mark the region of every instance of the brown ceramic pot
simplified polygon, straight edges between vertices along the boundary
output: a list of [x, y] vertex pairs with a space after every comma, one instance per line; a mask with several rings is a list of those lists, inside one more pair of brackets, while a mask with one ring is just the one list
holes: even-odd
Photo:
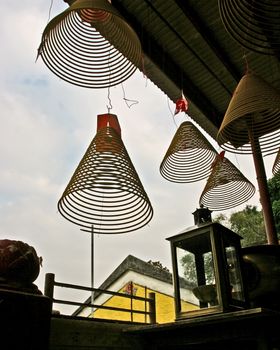
[[259, 245], [243, 248], [242, 251], [243, 258], [245, 265], [245, 280], [248, 286], [249, 298], [253, 307], [259, 307], [280, 308], [280, 245]]

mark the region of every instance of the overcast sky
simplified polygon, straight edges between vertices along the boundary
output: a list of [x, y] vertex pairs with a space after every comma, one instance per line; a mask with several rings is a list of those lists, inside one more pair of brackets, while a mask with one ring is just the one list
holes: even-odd
[[[1, 120], [0, 137], [1, 157], [0, 180], [0, 238], [21, 240], [33, 246], [39, 255], [43, 257], [43, 266], [39, 277], [35, 282], [43, 292], [45, 272], [54, 272], [58, 281], [90, 286], [90, 234], [81, 232], [78, 227], [64, 219], [57, 211], [57, 202], [79, 162], [96, 133], [96, 116], [107, 112], [107, 90], [90, 90], [74, 86], [59, 79], [46, 67], [40, 57], [35, 63], [38, 48], [43, 30], [48, 20], [51, 1], [40, 0], [12, 1], [1, 3], [0, 24], [1, 52], [0, 61], [1, 68], [0, 93]], [[123, 84], [126, 98], [139, 101], [129, 109], [125, 103], [122, 86], [109, 89], [113, 106], [112, 113], [117, 115], [122, 129], [122, 139], [153, 206], [154, 216], [151, 222], [140, 230], [122, 235], [97, 235], [95, 241], [95, 287], [99, 286], [129, 253], [145, 261], [151, 260], [160, 261], [171, 270], [170, 248], [166, 238], [176, 234], [186, 227], [193, 225], [193, 212], [198, 206], [199, 197], [207, 180], [191, 184], [177, 184], [171, 183], [162, 178], [159, 172], [159, 165], [176, 131], [176, 126], [172, 116], [175, 106], [153, 83], [138, 72]], [[251, 157], [226, 155], [256, 187], [255, 173]], [[50, 16], [52, 18], [67, 6], [62, 0], [54, 0]], [[271, 176], [272, 158], [266, 160], [268, 178]], [[187, 118], [183, 113], [175, 117], [177, 125]], [[258, 204], [258, 192], [254, 196], [247, 204]], [[220, 151], [214, 140], [209, 141]]]

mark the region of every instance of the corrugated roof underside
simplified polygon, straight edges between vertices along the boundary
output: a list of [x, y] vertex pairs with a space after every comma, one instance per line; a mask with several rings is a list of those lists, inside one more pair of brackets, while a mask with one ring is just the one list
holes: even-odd
[[[217, 0], [188, 0], [184, 1], [168, 0], [114, 0], [114, 2], [121, 3], [125, 8], [141, 25], [142, 31], [148, 34], [151, 39], [147, 46], [154, 40], [162, 50], [159, 58], [160, 66], [152, 65], [152, 61], [148, 62], [147, 75], [158, 86], [174, 101], [178, 97], [178, 93], [183, 88], [188, 98], [188, 87], [198, 91], [205, 107], [203, 112], [198, 103], [190, 110], [190, 117], [193, 110], [196, 114], [198, 123], [203, 124], [203, 120], [208, 119], [208, 124], [206, 128], [210, 127], [210, 134], [215, 135], [215, 129], [221, 122], [233, 92], [240, 78], [249, 69], [260, 75], [277, 88], [280, 88], [279, 73], [279, 63], [278, 58], [254, 53], [244, 49], [227, 33], [220, 18]], [[165, 74], [165, 67], [169, 64], [168, 57], [175, 63], [182, 77], [181, 81], [172, 82]], [[201, 31], [196, 27], [196, 23], [190, 15], [188, 9], [194, 12], [203, 23], [205, 29]], [[221, 55], [217, 55], [217, 51], [211, 46], [211, 40], [222, 49]], [[226, 60], [236, 68], [237, 74], [233, 74], [228, 68]], [[204, 112], [206, 108], [208, 115]], [[210, 126], [213, 121], [215, 125]]]

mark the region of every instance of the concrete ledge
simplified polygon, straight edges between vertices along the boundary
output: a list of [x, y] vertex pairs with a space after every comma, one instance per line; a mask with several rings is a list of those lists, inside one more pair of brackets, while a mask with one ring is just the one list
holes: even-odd
[[60, 316], [53, 316], [51, 320], [50, 345], [50, 350], [84, 349], [91, 350], [121, 350], [138, 350], [142, 349], [139, 342], [138, 336], [132, 336], [124, 333], [124, 330], [128, 329], [133, 325], [122, 322], [109, 322], [98, 320], [66, 317]]
[[0, 312], [1, 334], [1, 348], [15, 350], [19, 349], [22, 350], [48, 350], [49, 333], [50, 329], [51, 307], [50, 299], [42, 295], [40, 295], [5, 289], [0, 289]]

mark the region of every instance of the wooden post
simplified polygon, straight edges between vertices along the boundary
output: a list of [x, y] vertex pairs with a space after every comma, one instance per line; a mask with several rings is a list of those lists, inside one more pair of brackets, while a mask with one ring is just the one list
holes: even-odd
[[150, 292], [149, 295], [149, 299], [151, 299], [151, 300], [149, 304], [150, 319], [150, 323], [155, 324], [156, 322], [156, 297], [154, 292]]
[[[93, 305], [94, 303], [94, 225], [92, 225], [91, 234], [91, 289], [92, 287], [91, 296], [91, 304]], [[94, 317], [94, 307], [92, 305], [91, 309], [92, 311], [92, 315], [90, 316]]]
[[274, 245], [278, 245], [278, 241], [274, 219], [270, 198], [268, 188], [266, 174], [262, 156], [259, 142], [258, 138], [254, 135], [253, 131], [249, 129], [249, 135], [252, 151], [256, 173], [259, 191], [260, 196], [260, 200], [262, 207], [267, 239], [268, 244]]
[[53, 301], [54, 291], [55, 275], [52, 273], [47, 273], [45, 276], [45, 282], [44, 291], [44, 295], [51, 299], [51, 311], [52, 309]]
[[131, 297], [130, 301], [130, 305], [131, 313], [130, 312], [131, 316], [131, 322], [133, 322], [133, 283], [131, 280], [130, 285], [130, 297]]

